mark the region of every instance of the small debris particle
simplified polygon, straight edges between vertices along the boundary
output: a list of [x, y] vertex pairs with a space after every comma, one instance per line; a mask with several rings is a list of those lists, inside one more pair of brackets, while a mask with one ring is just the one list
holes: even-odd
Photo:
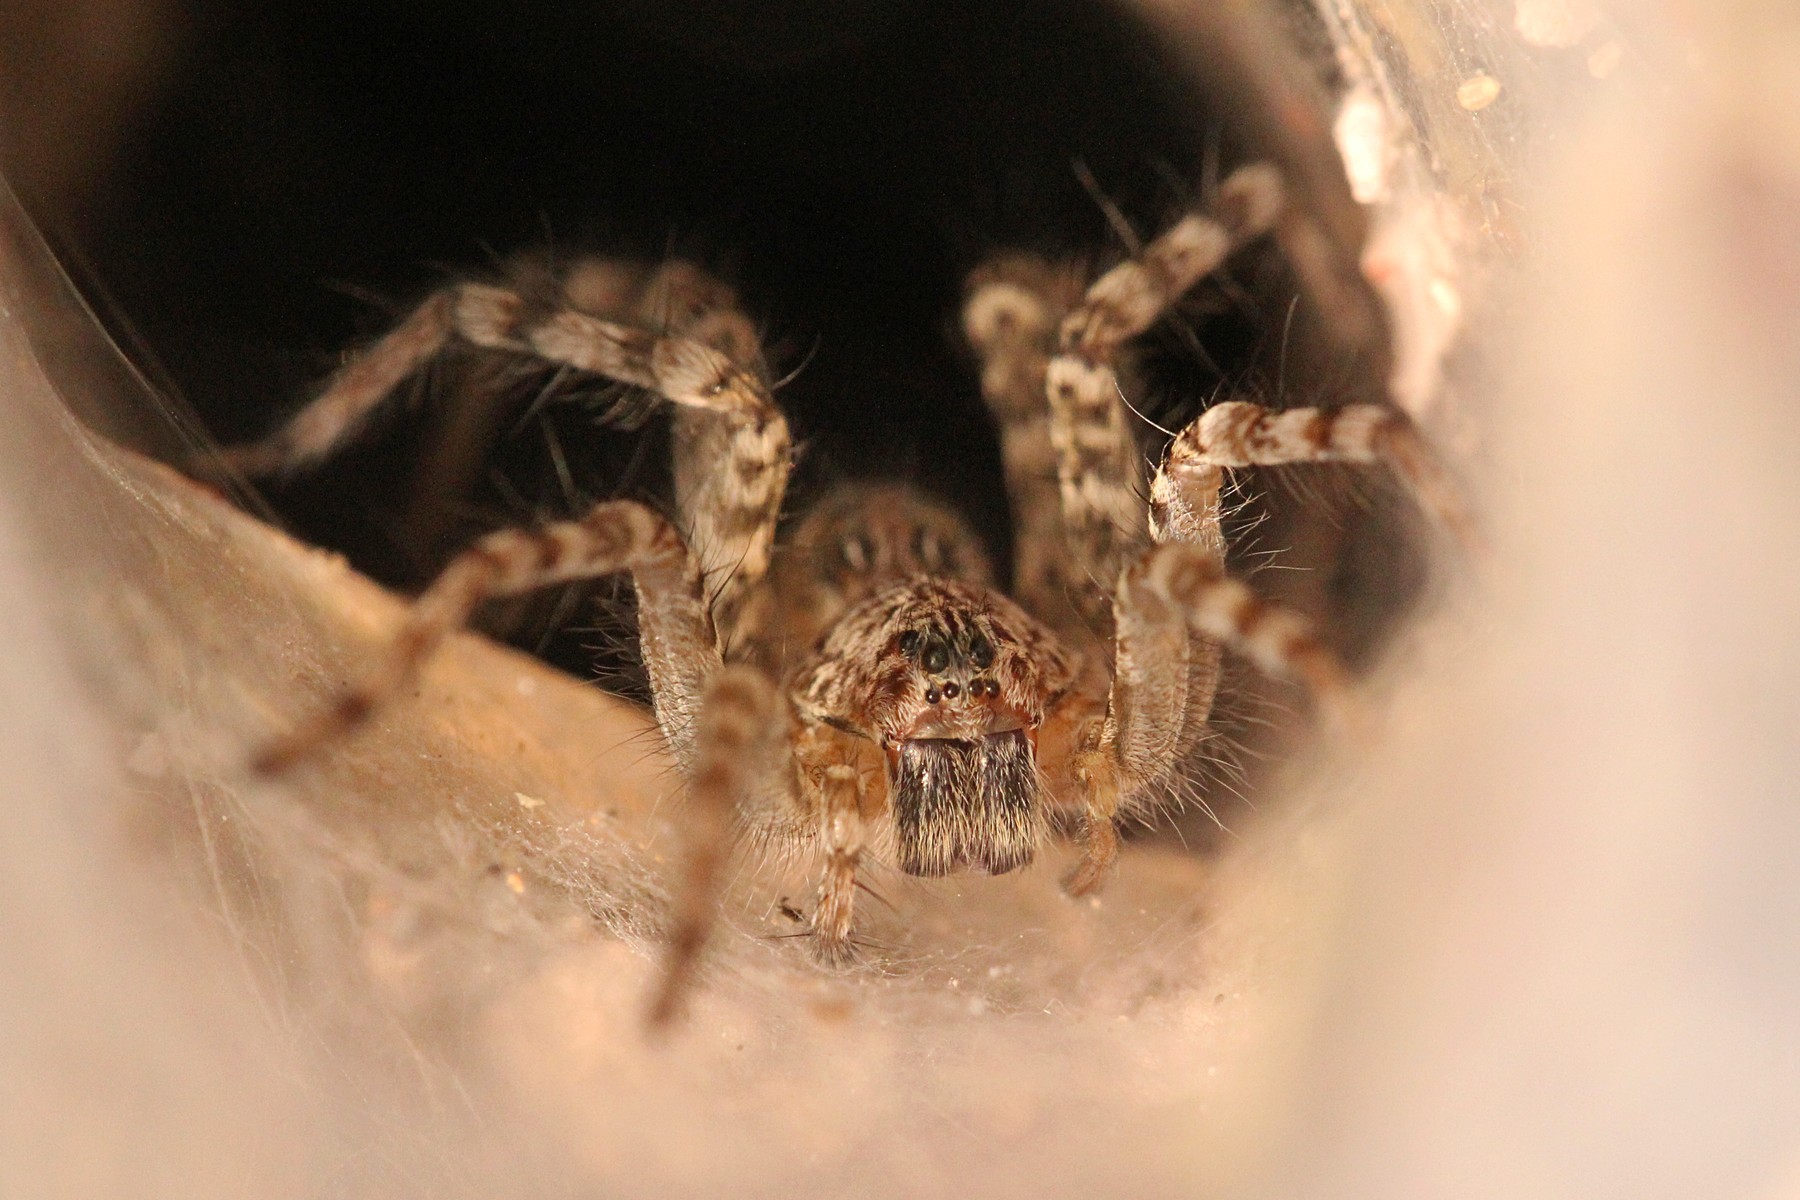
[[1468, 79], [1458, 86], [1456, 95], [1459, 105], [1469, 112], [1479, 111], [1487, 107], [1497, 99], [1501, 91], [1501, 83], [1489, 74], [1481, 73]]
[[506, 873], [505, 880], [507, 887], [517, 895], [523, 895], [525, 890], [525, 882], [521, 874], [516, 871]]
[[521, 792], [514, 792], [514, 798], [522, 809], [533, 810], [543, 807], [547, 801], [533, 797]]

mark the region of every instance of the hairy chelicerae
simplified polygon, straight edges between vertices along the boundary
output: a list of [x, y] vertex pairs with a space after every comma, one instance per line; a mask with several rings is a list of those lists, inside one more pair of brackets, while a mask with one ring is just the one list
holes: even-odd
[[1064, 885], [1075, 895], [1099, 886], [1117, 853], [1116, 820], [1157, 801], [1206, 733], [1223, 648], [1305, 683], [1324, 704], [1344, 702], [1344, 672], [1301, 618], [1267, 604], [1225, 572], [1219, 501], [1225, 467], [1326, 461], [1387, 462], [1448, 525], [1467, 532], [1455, 493], [1406, 416], [1380, 405], [1271, 411], [1244, 401], [1217, 402], [1175, 437], [1145, 492], [1118, 376], [1127, 345], [1235, 249], [1289, 219], [1277, 173], [1253, 164], [1226, 179], [1210, 214], [1189, 214], [1135, 258], [1087, 283], [1075, 270], [1019, 255], [996, 258], [970, 276], [962, 327], [980, 362], [982, 391], [999, 425], [1016, 538], [1015, 599], [999, 593], [980, 543], [956, 513], [905, 485], [849, 485], [829, 493], [775, 542], [792, 447], [753, 329], [731, 290], [691, 265], [584, 260], [563, 273], [553, 303], [490, 284], [462, 283], [432, 295], [267, 441], [228, 453], [249, 472], [288, 470], [321, 459], [348, 442], [395, 387], [455, 339], [569, 366], [650, 390], [673, 407], [675, 519], [630, 501], [601, 502], [576, 521], [488, 534], [455, 558], [418, 600], [387, 661], [358, 687], [257, 757], [260, 771], [279, 772], [365, 721], [483, 601], [570, 580], [629, 571], [658, 723], [689, 786], [690, 870], [671, 925], [669, 969], [654, 1014], [673, 1013], [713, 918], [721, 866], [737, 831], [820, 850], [824, 872], [811, 921], [814, 947], [830, 963], [851, 956], [856, 872], [870, 858], [915, 875], [1009, 871], [1029, 862], [1053, 826], [1078, 824], [1082, 858]]

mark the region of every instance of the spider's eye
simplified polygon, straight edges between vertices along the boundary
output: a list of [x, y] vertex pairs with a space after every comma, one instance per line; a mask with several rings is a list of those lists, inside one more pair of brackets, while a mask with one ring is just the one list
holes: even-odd
[[915, 655], [923, 638], [918, 630], [910, 630], [900, 635], [898, 642], [898, 647], [902, 654], [911, 657]]
[[927, 673], [936, 674], [946, 669], [949, 661], [949, 649], [943, 641], [939, 640], [931, 643], [924, 651], [921, 661], [923, 667]]
[[995, 655], [993, 646], [984, 634], [976, 633], [971, 642], [969, 650], [970, 660], [977, 669], [985, 670], [993, 664]]
[[869, 538], [860, 533], [849, 535], [843, 538], [839, 546], [839, 553], [844, 565], [853, 571], [864, 572], [870, 568], [875, 556], [875, 547]]
[[914, 530], [912, 537], [912, 546], [914, 554], [919, 563], [929, 571], [940, 571], [946, 566], [943, 543], [931, 530], [921, 527]]

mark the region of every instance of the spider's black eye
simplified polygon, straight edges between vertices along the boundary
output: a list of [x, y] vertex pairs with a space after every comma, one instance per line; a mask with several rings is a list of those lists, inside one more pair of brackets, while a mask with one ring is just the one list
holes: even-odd
[[898, 647], [901, 653], [909, 657], [914, 656], [918, 650], [922, 637], [921, 633], [916, 630], [910, 630], [901, 634], [898, 640]]
[[993, 646], [984, 634], [976, 633], [971, 642], [969, 650], [970, 659], [976, 668], [984, 670], [992, 665], [995, 655]]
[[948, 665], [950, 655], [948, 646], [942, 640], [934, 640], [923, 652], [921, 663], [927, 673], [935, 674], [943, 671]]

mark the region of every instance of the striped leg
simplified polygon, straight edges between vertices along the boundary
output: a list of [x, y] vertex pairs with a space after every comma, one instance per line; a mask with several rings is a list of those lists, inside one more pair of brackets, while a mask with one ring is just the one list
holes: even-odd
[[529, 355], [653, 391], [678, 407], [677, 501], [688, 540], [720, 605], [730, 607], [766, 570], [789, 469], [791, 441], [786, 421], [774, 403], [753, 328], [736, 308], [732, 293], [687, 263], [671, 263], [652, 269], [600, 260], [582, 260], [563, 279], [561, 297], [546, 309], [507, 287], [467, 282], [437, 291], [367, 353], [334, 375], [321, 393], [270, 439], [226, 451], [226, 460], [249, 474], [266, 474], [313, 465], [352, 440], [397, 386], [456, 340], [489, 349]]
[[700, 698], [697, 733], [692, 752], [682, 834], [682, 878], [675, 897], [662, 980], [652, 1000], [647, 1018], [653, 1027], [666, 1027], [679, 1016], [699, 964], [699, 956], [717, 920], [718, 901], [742, 805], [779, 802], [779, 793], [791, 791], [792, 768], [786, 741], [785, 702], [771, 683], [755, 668], [734, 664], [714, 674]]
[[[1159, 545], [1121, 577], [1115, 605], [1115, 676], [1106, 724], [1091, 732], [1075, 766], [1087, 796], [1083, 860], [1066, 885], [1077, 896], [1099, 885], [1116, 852], [1115, 816], [1135, 792], [1159, 779], [1164, 764], [1185, 757], [1183, 748], [1169, 744], [1177, 729], [1196, 730], [1207, 715], [1217, 678], [1217, 645], [1228, 644], [1269, 674], [1299, 679], [1340, 722], [1351, 715], [1345, 671], [1302, 618], [1261, 601], [1248, 586], [1225, 575], [1219, 509], [1222, 468], [1321, 462], [1386, 463], [1405, 481], [1435, 518], [1468, 545], [1479, 545], [1479, 536], [1453, 482], [1409, 419], [1399, 409], [1369, 405], [1275, 411], [1236, 401], [1214, 405], [1173, 440], [1152, 484], [1150, 520]], [[1174, 634], [1179, 621], [1193, 636], [1185, 642]]]
[[[746, 368], [716, 347], [693, 338], [667, 334], [569, 306], [551, 306], [548, 312], [535, 312], [520, 293], [508, 287], [469, 282], [442, 289], [427, 297], [402, 323], [329, 380], [322, 392], [266, 441], [229, 450], [228, 457], [241, 469], [256, 474], [299, 469], [316, 463], [350, 442], [397, 386], [457, 339], [480, 347], [533, 355], [652, 390], [677, 405], [764, 418], [773, 407], [758, 360]], [[584, 277], [584, 290], [596, 290]]]
[[[790, 432], [770, 398], [762, 410], [751, 413], [720, 413], [686, 405], [677, 409], [674, 422], [673, 469], [676, 500], [684, 530], [703, 568], [723, 643], [732, 644], [745, 596], [768, 569], [791, 460]], [[730, 288], [686, 262], [674, 261], [653, 270], [635, 303], [636, 319], [649, 326], [664, 329], [717, 350], [761, 383], [767, 397], [769, 380], [757, 331], [738, 306], [737, 296]]]
[[456, 332], [459, 320], [478, 321], [476, 312], [458, 313], [460, 288], [436, 291], [369, 350], [334, 374], [320, 393], [281, 428], [262, 441], [223, 449], [220, 453], [226, 464], [254, 478], [299, 470], [315, 465], [352, 442], [398, 385], [442, 352]]
[[1154, 324], [1191, 288], [1241, 246], [1269, 231], [1281, 216], [1285, 198], [1275, 169], [1259, 164], [1240, 168], [1221, 184], [1214, 215], [1189, 214], [1145, 248], [1142, 255], [1101, 275], [1060, 325], [1058, 354], [1046, 365], [1046, 389], [1065, 525], [1075, 555], [1090, 579], [1112, 581], [1139, 550], [1145, 523], [1137, 452], [1127, 424], [1118, 371], [1120, 353], [1126, 342]]
[[998, 258], [971, 274], [962, 315], [965, 337], [980, 359], [982, 393], [998, 427], [1014, 530], [1014, 596], [1030, 611], [1073, 642], [1086, 641], [1109, 600], [1075, 561], [1065, 534], [1057, 458], [1046, 423], [1045, 372], [1054, 347], [1055, 332], [1068, 310], [1080, 299], [1081, 289], [1076, 273], [1027, 255]]
[[[1117, 852], [1116, 816], [1135, 794], [1163, 779], [1179, 752], [1178, 741], [1211, 707], [1211, 685], [1194, 695], [1188, 685], [1198, 656], [1210, 645], [1230, 646], [1266, 673], [1299, 680], [1334, 717], [1350, 711], [1347, 673], [1304, 618], [1261, 600], [1247, 585], [1226, 575], [1216, 554], [1204, 545], [1170, 542], [1153, 547], [1121, 575], [1116, 595], [1115, 677], [1105, 720], [1089, 729], [1075, 759], [1075, 775], [1084, 792], [1083, 858], [1064, 884], [1072, 895], [1084, 895], [1100, 885]], [[1209, 676], [1216, 683], [1216, 653]]]
[[[1481, 546], [1481, 536], [1457, 485], [1412, 421], [1400, 409], [1378, 405], [1351, 405], [1335, 408], [1304, 408], [1274, 411], [1246, 401], [1217, 403], [1183, 429], [1169, 447], [1158, 480], [1217, 476], [1218, 468], [1332, 462], [1387, 465], [1404, 482], [1430, 516], [1472, 550]], [[1177, 523], [1193, 519], [1175, 504], [1164, 519]]]
[[826, 853], [825, 873], [820, 885], [813, 921], [815, 955], [828, 966], [846, 965], [854, 955], [850, 939], [856, 884], [856, 874], [864, 847], [865, 831], [860, 805], [861, 788], [856, 768], [840, 764], [824, 767], [820, 785], [820, 828]]
[[663, 518], [635, 502], [603, 502], [579, 520], [554, 524], [539, 530], [507, 529], [485, 536], [453, 560], [416, 602], [382, 663], [330, 707], [262, 750], [252, 764], [261, 775], [279, 774], [358, 727], [411, 680], [427, 658], [487, 600], [554, 584], [630, 570], [639, 596], [639, 624], [659, 722], [678, 761], [691, 770], [696, 758], [695, 720], [704, 686], [720, 666], [715, 636], [700, 587], [699, 573], [679, 534]]
[[812, 925], [812, 951], [821, 964], [845, 967], [855, 957], [851, 938], [856, 878], [867, 836], [861, 809], [862, 784], [857, 767], [843, 761], [843, 735], [825, 726], [796, 726], [787, 701], [761, 672], [747, 665], [731, 665], [718, 672], [702, 699], [695, 765], [690, 775], [689, 813], [683, 823], [684, 869], [672, 921], [665, 974], [649, 1012], [652, 1026], [665, 1026], [677, 1017], [716, 917], [721, 882], [731, 846], [743, 825], [785, 838], [818, 837], [826, 853]]

